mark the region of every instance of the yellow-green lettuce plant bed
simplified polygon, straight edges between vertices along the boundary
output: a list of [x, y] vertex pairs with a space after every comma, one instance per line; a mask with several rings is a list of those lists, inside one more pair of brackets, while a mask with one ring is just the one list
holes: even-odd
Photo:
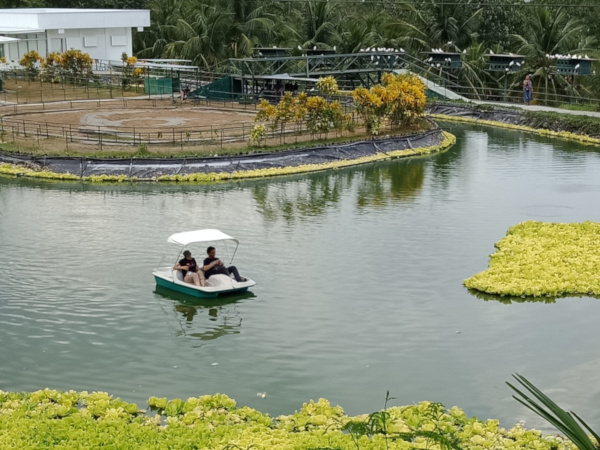
[[[185, 175], [165, 175], [145, 181], [176, 182], [187, 182], [210, 183], [291, 175], [318, 171], [338, 169], [351, 166], [399, 158], [423, 155], [439, 152], [446, 150], [456, 143], [455, 136], [447, 132], [442, 132], [442, 141], [439, 145], [387, 152], [383, 152], [358, 158], [342, 160], [320, 164], [306, 164], [297, 166], [279, 167], [263, 169], [236, 171], [231, 173], [226, 172], [216, 173], [193, 173]], [[40, 171], [24, 166], [5, 163], [0, 165], [0, 174], [25, 177], [61, 180], [81, 180], [87, 182], [111, 182], [144, 181], [136, 177], [128, 177], [124, 175], [94, 175], [81, 178], [75, 174], [56, 173], [45, 170]]]
[[140, 410], [136, 404], [128, 403], [103, 392], [63, 392], [47, 389], [29, 393], [0, 392], [0, 449], [31, 449], [117, 448], [122, 449], [306, 449], [310, 448], [351, 449], [529, 449], [546, 450], [555, 449], [576, 450], [569, 440], [555, 436], [543, 436], [540, 431], [526, 429], [519, 425], [509, 429], [501, 428], [497, 420], [481, 420], [468, 416], [458, 407], [447, 409], [438, 403], [424, 402], [413, 405], [388, 408], [384, 411], [352, 417], [346, 415], [340, 406], [333, 406], [325, 399], [305, 403], [299, 411], [275, 419], [250, 407], [238, 407], [234, 400], [223, 394], [209, 395], [183, 400], [152, 397], [148, 400], [148, 410]]
[[600, 295], [600, 223], [593, 222], [575, 223], [551, 223], [527, 221], [509, 228], [506, 236], [495, 244], [497, 251], [491, 255], [488, 269], [465, 280], [464, 285], [468, 288], [491, 294], [498, 294], [503, 296], [544, 297], [555, 297], [573, 295]]
[[562, 139], [574, 141], [587, 145], [600, 145], [600, 138], [590, 136], [583, 134], [579, 134], [567, 131], [556, 131], [540, 128], [535, 128], [524, 125], [518, 125], [497, 121], [477, 119], [475, 118], [442, 114], [429, 114], [430, 118], [441, 120], [474, 124], [481, 125], [492, 126], [517, 131], [532, 133], [542, 136]]

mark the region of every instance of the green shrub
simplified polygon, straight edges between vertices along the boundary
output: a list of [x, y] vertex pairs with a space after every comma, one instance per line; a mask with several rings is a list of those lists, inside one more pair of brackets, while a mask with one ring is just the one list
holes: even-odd
[[372, 414], [348, 417], [340, 406], [331, 406], [325, 398], [306, 403], [294, 414], [281, 416], [274, 420], [267, 415], [248, 407], [237, 407], [234, 400], [223, 394], [209, 395], [183, 400], [152, 397], [147, 401], [151, 409], [146, 411], [103, 392], [64, 392], [47, 389], [30, 393], [0, 392], [0, 448], [38, 449], [107, 448], [182, 449], [216, 448], [259, 449], [305, 449], [309, 448], [352, 449], [442, 449], [446, 448], [485, 449], [576, 449], [573, 445], [561, 438], [552, 436], [545, 437], [538, 431], [524, 429], [518, 425], [508, 430], [501, 428], [496, 420], [481, 421], [475, 418], [469, 418], [457, 406], [447, 410], [439, 403], [424, 402], [414, 405], [388, 408]]

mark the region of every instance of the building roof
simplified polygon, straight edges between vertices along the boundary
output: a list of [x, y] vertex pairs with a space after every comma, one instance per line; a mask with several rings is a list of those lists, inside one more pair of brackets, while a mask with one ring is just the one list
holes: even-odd
[[0, 33], [9, 34], [14, 34], [28, 32], [42, 32], [46, 30], [63, 29], [119, 28], [145, 27], [150, 26], [150, 10], [102, 9], [56, 8], [13, 8], [11, 9], [0, 9]]

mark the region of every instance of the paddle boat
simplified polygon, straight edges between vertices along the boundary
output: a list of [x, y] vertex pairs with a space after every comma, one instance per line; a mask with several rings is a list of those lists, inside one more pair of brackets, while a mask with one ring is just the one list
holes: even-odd
[[204, 229], [177, 233], [169, 236], [167, 243], [177, 245], [180, 251], [171, 265], [164, 267], [156, 268], [152, 273], [158, 286], [199, 298], [213, 298], [224, 294], [244, 292], [257, 283], [247, 277], [245, 282], [237, 282], [232, 276], [227, 276], [223, 274], [215, 274], [206, 279], [206, 286], [200, 287], [184, 281], [182, 271], [172, 269], [182, 257], [183, 251], [189, 247], [193, 250], [192, 254], [197, 260], [200, 267], [205, 257], [207, 244], [213, 244], [220, 252], [224, 249], [227, 254], [228, 250], [227, 244], [236, 244], [229, 264], [230, 266], [239, 245], [238, 240], [216, 229]]

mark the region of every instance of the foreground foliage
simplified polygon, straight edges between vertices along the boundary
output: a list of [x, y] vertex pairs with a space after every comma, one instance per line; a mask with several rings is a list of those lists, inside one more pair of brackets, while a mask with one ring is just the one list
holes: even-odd
[[[596, 450], [600, 449], [600, 435], [593, 430], [588, 424], [575, 413], [565, 411], [528, 380], [524, 377], [518, 374], [513, 376], [517, 382], [521, 385], [521, 390], [510, 383], [506, 383], [517, 393], [513, 397], [522, 404], [547, 421], [568, 437], [576, 446], [579, 450]], [[590, 433], [591, 437], [587, 435]]]
[[567, 295], [600, 295], [600, 223], [589, 222], [568, 224], [527, 221], [510, 228], [504, 238], [494, 245], [498, 251], [491, 256], [488, 269], [464, 281], [466, 287], [492, 294], [516, 296], [551, 297]]
[[468, 418], [462, 410], [456, 407], [445, 409], [441, 404], [425, 402], [415, 405], [388, 408], [377, 413], [352, 417], [346, 415], [340, 406], [332, 407], [327, 400], [311, 401], [294, 414], [273, 419], [267, 415], [248, 407], [237, 407], [234, 400], [221, 394], [184, 400], [152, 397], [148, 400], [151, 411], [140, 411], [137, 406], [101, 392], [63, 392], [47, 389], [30, 393], [0, 392], [0, 448], [52, 448], [59, 449], [107, 447], [111, 448], [180, 449], [214, 448], [293, 449], [319, 448], [340, 449], [436, 449], [453, 448], [476, 449], [575, 449], [573, 445], [559, 437], [551, 436], [544, 437], [539, 431], [525, 429], [518, 425], [509, 430], [500, 427], [497, 420], [480, 421], [476, 418]]

